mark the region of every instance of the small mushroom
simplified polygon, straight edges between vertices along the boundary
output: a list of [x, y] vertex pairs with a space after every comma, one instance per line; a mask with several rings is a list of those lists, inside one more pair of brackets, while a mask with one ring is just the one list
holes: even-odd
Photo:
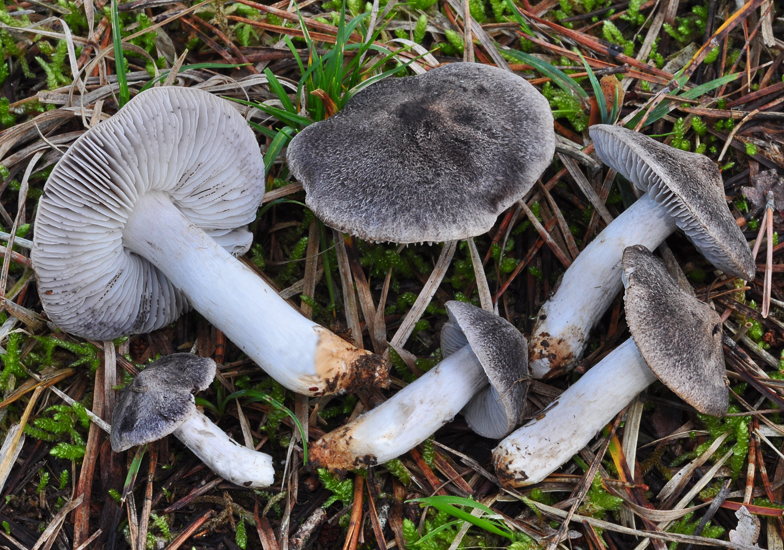
[[131, 447], [151, 442], [172, 434], [180, 440], [212, 470], [221, 477], [239, 486], [252, 487], [266, 487], [272, 485], [274, 476], [271, 456], [242, 446], [232, 440], [195, 407], [193, 393], [207, 388], [215, 376], [217, 364], [209, 358], [200, 358], [184, 352], [163, 357], [149, 365], [127, 386], [120, 392], [113, 414], [111, 441], [112, 449], [116, 452], [121, 452]]
[[442, 362], [378, 407], [319, 439], [311, 448], [311, 461], [318, 466], [336, 470], [347, 470], [385, 462], [403, 454], [425, 440], [462, 410], [471, 429], [482, 436], [497, 439], [509, 433], [519, 421], [528, 387], [526, 342], [522, 334], [505, 319], [466, 303], [451, 301], [446, 304], [449, 319], [441, 333]]
[[729, 397], [725, 377], [720, 316], [707, 305], [686, 292], [671, 278], [663, 264], [644, 247], [638, 245], [625, 249], [622, 262], [624, 275], [626, 314], [632, 337], [607, 356], [560, 396], [555, 403], [536, 418], [507, 437], [493, 452], [493, 460], [499, 478], [505, 486], [516, 487], [538, 483], [577, 453], [640, 392], [658, 379], [698, 411], [712, 416], [723, 416], [728, 409]]
[[451, 63], [418, 76], [385, 79], [355, 94], [338, 114], [303, 129], [290, 143], [287, 153], [288, 166], [307, 191], [306, 204], [329, 226], [367, 240], [406, 243], [453, 241], [485, 233], [491, 228], [499, 214], [526, 194], [551, 161], [556, 146], [553, 119], [546, 99], [522, 78], [502, 69], [474, 63]]
[[244, 226], [253, 221], [264, 192], [264, 163], [254, 136], [243, 117], [227, 102], [198, 89], [158, 87], [139, 94], [116, 115], [86, 132], [72, 145], [51, 173], [37, 211], [32, 259], [44, 308], [51, 320], [67, 332], [86, 338], [107, 340], [128, 334], [149, 332], [171, 323], [190, 306], [194, 307], [268, 373], [286, 387], [298, 393], [314, 395], [386, 384], [386, 369], [381, 358], [356, 348], [303, 316], [284, 301], [259, 276], [229, 253], [245, 253], [253, 237]]
[[626, 247], [638, 244], [654, 250], [677, 228], [682, 229], [686, 235], [712, 264], [728, 274], [747, 279], [753, 279], [755, 268], [749, 247], [726, 205], [721, 176], [715, 164], [703, 155], [683, 151], [660, 143], [640, 133], [616, 126], [594, 125], [589, 130], [600, 159], [628, 179], [645, 194], [617, 218], [588, 245], [565, 273], [557, 291], [541, 308], [530, 342], [530, 358], [533, 377], [539, 378], [551, 373], [561, 372], [578, 361], [586, 345], [589, 331], [610, 305], [621, 288], [621, 256]]

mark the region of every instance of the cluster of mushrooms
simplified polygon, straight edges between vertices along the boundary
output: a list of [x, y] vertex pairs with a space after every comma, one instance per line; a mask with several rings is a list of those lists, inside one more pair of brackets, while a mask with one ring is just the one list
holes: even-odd
[[[599, 158], [645, 193], [588, 245], [564, 275], [559, 288], [540, 311], [530, 345], [516, 327], [492, 312], [456, 300], [445, 304], [449, 317], [441, 332], [442, 362], [382, 404], [312, 444], [311, 462], [338, 472], [383, 463], [407, 452], [461, 412], [476, 434], [503, 440], [492, 455], [500, 481], [510, 488], [539, 482], [577, 452], [640, 392], [658, 378], [701, 413], [722, 416], [728, 408], [720, 316], [676, 283], [651, 251], [679, 227], [717, 270], [749, 280], [755, 268], [750, 249], [726, 206], [720, 172], [707, 157], [677, 150], [622, 127], [595, 125], [589, 131]], [[389, 385], [385, 360], [356, 347], [301, 315], [235, 256], [246, 253], [253, 238], [246, 226], [254, 220], [264, 193], [264, 162], [252, 130], [232, 104], [195, 88], [157, 87], [139, 94], [115, 116], [89, 130], [73, 144], [51, 173], [37, 212], [32, 259], [43, 306], [51, 321], [65, 331], [84, 338], [107, 340], [162, 328], [193, 307], [271, 376], [292, 391], [312, 397]], [[552, 161], [556, 140], [548, 101], [522, 78], [497, 68], [471, 63], [452, 63], [419, 76], [383, 80], [352, 97], [341, 112], [298, 133], [286, 151], [291, 173], [305, 186], [307, 206], [330, 227], [375, 242], [415, 243], [463, 240], [489, 231], [500, 213], [522, 199]], [[195, 407], [193, 393], [207, 388], [216, 374], [215, 362], [188, 354], [173, 354], [148, 365], [120, 394], [113, 416], [111, 443], [117, 452], [173, 433], [220, 476], [240, 486], [263, 487], [274, 483], [271, 457], [235, 443]], [[591, 330], [623, 287], [631, 339], [606, 356], [545, 411], [517, 430], [530, 380], [568, 371], [580, 358]]]

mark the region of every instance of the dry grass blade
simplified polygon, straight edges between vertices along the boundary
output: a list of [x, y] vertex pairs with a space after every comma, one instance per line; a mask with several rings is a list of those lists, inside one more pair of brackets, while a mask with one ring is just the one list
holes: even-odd
[[724, 441], [730, 434], [727, 432], [718, 437], [701, 455], [679, 470], [668, 482], [661, 490], [657, 496], [657, 499], [663, 502], [664, 507], [671, 505], [670, 501], [677, 498], [688, 482], [692, 474], [709, 460], [718, 449]]
[[564, 165], [585, 196], [587, 197], [595, 209], [606, 223], [609, 224], [613, 221], [613, 218], [596, 192], [593, 188], [588, 180], [576, 164], [575, 160], [562, 154], [558, 154], [558, 157]]
[[571, 231], [560, 209], [547, 189], [542, 183], [540, 179], [537, 182], [537, 187], [542, 195], [546, 198], [547, 202], [554, 214], [570, 254], [572, 262], [579, 255], [579, 251]]
[[5, 453], [0, 461], [0, 480], [6, 480], [18, 454], [20, 442], [23, 436], [23, 431], [29, 420], [33, 408], [44, 388], [38, 386], [34, 391], [30, 398], [20, 419], [18, 425], [18, 430], [3, 446], [5, 449], [7, 442], [9, 451]]
[[[685, 508], [707, 485], [714, 477], [727, 460], [733, 455], [733, 451], [729, 450], [726, 454], [721, 457], [700, 479], [690, 490], [672, 509], [677, 510]], [[644, 550], [650, 543], [650, 538], [655, 538], [654, 536], [646, 539], [636, 546], [634, 550]], [[664, 531], [668, 528], [671, 522], [667, 521], [659, 524], [658, 527]], [[724, 541], [715, 541], [714, 546], [725, 546], [725, 544], [732, 544]]]
[[474, 269], [476, 279], [477, 291], [479, 295], [481, 307], [485, 310], [490, 312], [494, 311], [492, 298], [487, 279], [480, 256], [473, 238], [468, 238], [466, 242], [468, 246]]
[[[642, 531], [624, 527], [610, 522], [574, 514], [571, 518], [572, 521], [579, 522], [586, 522], [595, 527], [633, 536], [644, 538], [654, 538], [658, 540], [682, 543], [687, 543], [725, 548], [733, 550], [760, 550], [756, 547], [752, 547], [712, 538], [684, 535], [674, 533], [654, 532]], [[552, 517], [562, 519], [567, 517], [568, 512], [537, 502], [532, 503], [543, 513]]]
[[363, 349], [361, 326], [357, 306], [357, 298], [355, 293], [351, 267], [347, 255], [345, 241], [342, 234], [338, 230], [333, 230], [333, 240], [335, 244], [337, 263], [341, 281], [345, 312], [347, 325], [350, 332], [352, 341], [356, 347]]
[[452, 260], [458, 244], [456, 241], [451, 241], [444, 244], [440, 255], [425, 285], [390, 342], [390, 346], [397, 350], [403, 347], [413, 331], [416, 324], [420, 319], [426, 308], [435, 294]]
[[522, 199], [518, 204], [539, 234], [541, 239], [545, 242], [565, 268], [568, 268], [572, 262], [560, 248], [553, 238], [550, 235], [548, 231], [539, 221], [536, 216], [531, 210], [525, 202]]
[[79, 496], [65, 504], [58, 512], [56, 516], [51, 521], [35, 545], [30, 550], [49, 550], [53, 545], [67, 515], [77, 507], [81, 505], [83, 500], [83, 496]]
[[349, 523], [347, 535], [343, 546], [343, 550], [356, 550], [360, 532], [362, 529], [362, 521], [363, 487], [364, 477], [357, 474], [354, 478], [354, 486], [353, 505]]
[[4, 460], [8, 458], [10, 466], [5, 468], [4, 464], [0, 464], [0, 492], [1, 492], [9, 476], [12, 466], [16, 461], [21, 451], [24, 441], [23, 428], [18, 424], [14, 424], [7, 430], [5, 439], [0, 450], [0, 455]]

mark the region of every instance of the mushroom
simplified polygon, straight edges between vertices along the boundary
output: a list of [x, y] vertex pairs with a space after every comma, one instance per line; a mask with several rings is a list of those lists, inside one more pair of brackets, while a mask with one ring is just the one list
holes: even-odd
[[158, 87], [139, 94], [116, 115], [83, 134], [64, 155], [50, 175], [37, 212], [32, 259], [44, 308], [51, 320], [67, 332], [86, 338], [108, 340], [127, 334], [150, 332], [172, 322], [191, 305], [280, 383], [299, 394], [318, 395], [386, 383], [386, 369], [381, 358], [358, 349], [296, 312], [262, 279], [228, 252], [245, 253], [253, 237], [244, 226], [253, 221], [263, 195], [264, 163], [255, 138], [243, 117], [227, 102], [197, 89]]
[[715, 164], [703, 155], [686, 152], [660, 143], [640, 133], [616, 126], [594, 125], [589, 130], [600, 159], [617, 171], [646, 193], [610, 224], [583, 251], [565, 273], [557, 291], [540, 310], [530, 342], [530, 356], [532, 375], [536, 378], [559, 373], [575, 364], [585, 348], [589, 331], [610, 305], [621, 288], [621, 256], [626, 247], [636, 244], [655, 250], [678, 226], [713, 265], [728, 274], [747, 279], [753, 278], [755, 267], [747, 242], [727, 208], [721, 176]]
[[658, 379], [701, 413], [722, 417], [728, 409], [729, 397], [726, 385], [722, 345], [722, 328], [720, 316], [707, 305], [686, 292], [671, 278], [663, 264], [644, 247], [638, 245], [625, 249], [622, 261], [625, 286], [626, 317], [633, 339], [629, 339], [592, 368], [576, 383], [564, 392], [551, 407], [508, 437], [493, 451], [493, 460], [499, 479], [507, 487], [518, 487], [538, 483], [577, 453], [640, 392]]
[[550, 162], [556, 146], [553, 119], [546, 99], [532, 85], [510, 72], [477, 63], [453, 63], [417, 76], [385, 79], [354, 95], [336, 115], [303, 129], [290, 143], [287, 153], [288, 168], [306, 189], [306, 205], [329, 226], [367, 240], [406, 243], [454, 241], [485, 233], [491, 228], [499, 214], [525, 195]]
[[438, 365], [379, 406], [346, 425], [324, 436], [312, 445], [310, 454], [313, 464], [335, 470], [347, 470], [383, 463], [403, 454], [430, 436], [462, 410], [471, 429], [482, 436], [497, 439], [509, 433], [519, 421], [528, 387], [526, 342], [522, 334], [505, 319], [466, 303], [451, 301], [445, 304], [449, 317], [441, 332], [441, 347], [444, 358]]
[[114, 452], [121, 452], [131, 447], [151, 442], [172, 434], [180, 440], [212, 470], [221, 477], [239, 486], [252, 487], [266, 487], [273, 484], [274, 472], [271, 456], [242, 446], [232, 440], [195, 407], [193, 392], [207, 389], [216, 374], [216, 363], [211, 359], [198, 357], [184, 352], [163, 357], [149, 365], [127, 386], [120, 392], [113, 413], [113, 421], [110, 441]]

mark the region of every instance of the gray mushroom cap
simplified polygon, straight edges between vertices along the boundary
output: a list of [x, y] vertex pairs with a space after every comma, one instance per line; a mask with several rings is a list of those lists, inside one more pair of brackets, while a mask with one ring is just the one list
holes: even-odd
[[501, 317], [467, 303], [449, 300], [446, 304], [449, 320], [441, 330], [441, 348], [444, 359], [468, 344], [479, 360], [491, 384], [475, 395], [462, 411], [470, 428], [476, 433], [485, 437], [499, 439], [506, 436], [520, 420], [529, 384], [528, 377], [528, 347], [525, 337], [510, 323]]
[[642, 245], [625, 248], [622, 263], [624, 273], [626, 318], [634, 341], [652, 372], [681, 398], [700, 412], [715, 416], [723, 416], [728, 411], [729, 393], [725, 381], [725, 369], [722, 344], [722, 325], [720, 316], [707, 305], [680, 288], [670, 276], [662, 262], [656, 258]]
[[53, 170], [47, 182], [37, 212], [32, 257], [44, 309], [52, 321], [67, 332], [87, 338], [106, 340], [128, 334], [149, 332], [171, 323], [188, 308], [187, 299], [154, 265], [123, 247], [123, 230], [137, 200], [147, 192], [163, 192], [185, 216], [231, 253], [245, 253], [253, 237], [243, 226], [252, 222], [263, 195], [263, 160], [253, 133], [243, 118], [228, 102], [201, 90], [178, 87], [158, 87], [139, 94], [116, 115], [87, 131], [72, 145]]
[[748, 245], [726, 205], [722, 179], [717, 166], [704, 155], [686, 152], [663, 144], [643, 134], [619, 126], [595, 125], [589, 129], [597, 153], [603, 162], [631, 181], [637, 187], [666, 208], [675, 219], [678, 226], [712, 264], [726, 273], [746, 279], [754, 279], [755, 265]]
[[287, 154], [288, 166], [307, 191], [306, 204], [328, 225], [367, 240], [403, 243], [449, 241], [487, 233], [500, 213], [523, 197], [549, 164], [554, 153], [555, 139], [553, 120], [547, 100], [522, 78], [497, 68], [475, 63], [452, 63], [422, 75], [403, 78], [387, 78], [355, 94], [339, 113], [300, 132], [290, 143]]
[[212, 359], [199, 357], [185, 353], [178, 353], [163, 357], [152, 363], [137, 375], [133, 381], [120, 392], [113, 413], [113, 423], [111, 437], [111, 444], [114, 452], [121, 452], [131, 447], [158, 440], [172, 433], [196, 412], [193, 393], [207, 389], [216, 374], [216, 364]]

